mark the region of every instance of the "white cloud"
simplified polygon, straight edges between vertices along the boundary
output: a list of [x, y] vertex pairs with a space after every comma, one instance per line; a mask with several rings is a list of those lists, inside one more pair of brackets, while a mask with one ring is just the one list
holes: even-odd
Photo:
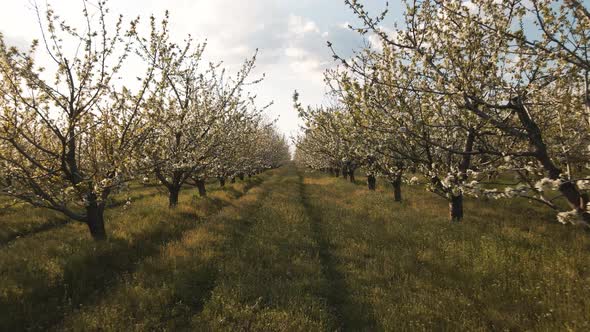
[[293, 47], [289, 47], [285, 49], [285, 54], [287, 57], [294, 58], [301, 58], [307, 55], [308, 53], [307, 51], [301, 48]]
[[347, 21], [345, 22], [338, 25], [338, 26], [343, 29], [349, 29], [351, 25], [351, 23]]
[[[113, 13], [122, 13], [128, 20], [140, 15], [143, 19], [142, 29], [146, 29], [147, 19], [152, 13], [159, 19], [167, 8], [170, 12], [170, 28], [173, 36], [180, 42], [190, 33], [197, 41], [208, 41], [207, 59], [220, 60], [235, 70], [244, 59], [254, 54], [255, 49], [259, 49], [257, 76], [264, 72], [267, 78], [256, 90], [263, 103], [274, 99], [275, 103], [270, 112], [271, 117], [280, 116], [279, 125], [285, 133], [295, 132], [298, 127], [297, 115], [292, 109], [291, 97], [293, 90], [298, 89], [307, 103], [321, 104], [325, 91], [322, 74], [325, 69], [333, 64], [330, 52], [325, 43], [329, 39], [343, 56], [348, 56], [352, 49], [363, 45], [357, 34], [339, 26], [343, 22], [355, 24], [355, 17], [340, 1], [328, 0], [265, 0], [247, 1], [225, 0], [136, 0], [114, 1], [108, 2]], [[8, 42], [26, 46], [34, 38], [39, 38], [39, 30], [29, 0], [3, 1], [0, 13], [0, 28]], [[79, 17], [81, 6], [80, 0], [49, 0], [61, 17], [76, 22]], [[386, 0], [379, 0], [367, 5], [376, 13]], [[37, 1], [42, 7], [45, 0]]]
[[15, 47], [22, 51], [26, 51], [30, 46], [30, 42], [25, 39], [26, 38], [16, 36], [8, 35], [4, 35], [4, 40], [6, 44], [10, 47]]
[[303, 17], [291, 14], [288, 19], [288, 30], [289, 34], [299, 37], [303, 37], [307, 34], [312, 33], [320, 33], [320, 30], [318, 26], [314, 21], [303, 18]]
[[[374, 33], [371, 33], [367, 38], [369, 44], [372, 48], [376, 50], [381, 51], [383, 50], [383, 42], [380, 36]], [[380, 26], [379, 28], [390, 40], [395, 42], [400, 40], [399, 36], [400, 37], [397, 31], [391, 29], [384, 26]]]

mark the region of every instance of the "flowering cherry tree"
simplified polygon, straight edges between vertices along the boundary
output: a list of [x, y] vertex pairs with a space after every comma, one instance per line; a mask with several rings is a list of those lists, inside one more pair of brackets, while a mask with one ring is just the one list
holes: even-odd
[[[22, 51], [8, 45], [0, 38], [0, 192], [31, 204], [61, 212], [70, 218], [87, 224], [94, 239], [105, 239], [104, 213], [109, 195], [120, 186], [134, 177], [145, 165], [137, 159], [136, 148], [151, 135], [149, 124], [140, 115], [153, 74], [150, 64], [145, 62], [145, 76], [139, 79], [139, 89], [132, 91], [116, 83], [117, 76], [131, 52], [131, 36], [135, 21], [128, 32], [123, 30], [123, 21], [120, 16], [112, 29], [107, 25], [108, 10], [104, 1], [98, 3], [97, 19], [93, 19], [86, 7], [87, 2], [83, 1], [82, 15], [87, 26], [79, 29], [60, 19], [50, 6], [44, 12], [36, 7], [42, 32], [41, 41], [34, 41], [29, 51]], [[37, 54], [49, 64], [49, 69], [41, 68], [36, 61]]]
[[205, 194], [205, 181], [215, 164], [224, 154], [221, 149], [228, 146], [224, 143], [230, 136], [229, 132], [236, 133], [241, 132], [247, 118], [260, 113], [261, 109], [256, 108], [253, 97], [247, 95], [244, 91], [244, 86], [258, 83], [261, 80], [247, 81], [255, 65], [256, 55], [246, 61], [235, 77], [231, 77], [217, 64], [204, 62], [205, 44], [194, 45], [190, 36], [182, 45], [172, 42], [168, 27], [168, 15], [166, 14], [159, 27], [154, 17], [151, 18], [149, 38], [137, 36], [138, 52], [146, 61], [155, 63], [157, 68], [155, 89], [151, 90], [145, 115], [155, 126], [156, 135], [145, 146], [144, 154], [155, 167], [153, 171], [158, 180], [166, 187], [169, 193], [169, 207], [177, 206], [180, 191], [186, 184], [193, 184], [198, 187], [201, 195]]
[[[354, 135], [366, 158], [365, 167], [372, 170], [379, 164], [410, 164], [430, 181], [426, 188], [449, 199], [451, 219], [458, 220], [463, 217], [463, 196], [503, 198], [523, 197], [558, 210], [558, 221], [577, 224], [589, 224], [586, 170], [588, 159], [588, 65], [589, 19], [587, 6], [579, 1], [452, 1], [420, 0], [404, 1], [406, 8], [403, 21], [392, 29], [383, 26], [387, 11], [372, 17], [359, 1], [347, 0], [347, 4], [360, 19], [362, 26], [351, 28], [380, 42], [380, 47], [367, 47], [348, 59], [333, 53], [341, 69], [328, 73], [330, 86], [354, 121]], [[536, 21], [536, 27], [525, 26], [524, 20]], [[411, 153], [399, 148], [410, 147]]]
[[[122, 17], [115, 18], [113, 26], [106, 1], [99, 1], [95, 14], [87, 9], [88, 1], [82, 0], [83, 27], [75, 27], [62, 20], [49, 5], [44, 11], [35, 6], [42, 35], [39, 41], [34, 41], [27, 52], [8, 46], [0, 34], [0, 195], [6, 195], [33, 205], [57, 211], [74, 220], [87, 223], [93, 239], [105, 240], [104, 214], [111, 193], [125, 188], [125, 184], [131, 181], [149, 182], [153, 175], [168, 189], [170, 206], [176, 206], [182, 185], [196, 185], [203, 196], [205, 192], [205, 179], [212, 176], [232, 176], [238, 172], [254, 173], [280, 165], [289, 159], [287, 143], [276, 131], [264, 122], [261, 113], [266, 107], [258, 107], [253, 96], [244, 87], [261, 81], [248, 79], [255, 65], [256, 55], [245, 61], [240, 70], [232, 77], [218, 64], [206, 63], [202, 60], [205, 44], [195, 45], [189, 37], [182, 45], [173, 42], [168, 30], [168, 15], [158, 24], [153, 16], [149, 22], [149, 37], [143, 37], [139, 19], [129, 22], [129, 29], [124, 29]], [[130, 62], [139, 68], [139, 77], [127, 67]], [[138, 78], [122, 82], [122, 77]]]

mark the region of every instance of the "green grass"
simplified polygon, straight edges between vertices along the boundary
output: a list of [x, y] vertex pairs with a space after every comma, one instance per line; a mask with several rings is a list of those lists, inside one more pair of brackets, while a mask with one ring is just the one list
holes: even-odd
[[186, 328], [190, 325], [190, 317], [192, 313], [202, 307], [204, 301], [213, 287], [218, 271], [216, 267], [221, 261], [225, 249], [239, 234], [243, 219], [256, 204], [259, 197], [265, 193], [266, 182], [260, 187], [254, 188], [241, 198], [235, 199], [218, 213], [197, 226], [183, 233], [182, 237], [163, 246], [158, 254], [148, 258], [139, 263], [134, 272], [119, 276], [115, 286], [109, 289], [105, 295], [97, 297], [96, 302], [91, 306], [79, 308], [68, 316], [56, 329], [81, 331], [101, 329], [131, 331], [162, 330], [176, 330]]
[[361, 328], [356, 322], [363, 321], [363, 326], [372, 330], [539, 330], [546, 331], [590, 329], [590, 239], [585, 231], [556, 224], [551, 212], [522, 201], [466, 201], [466, 220], [460, 224], [448, 223], [446, 202], [419, 189], [404, 188], [406, 200], [400, 204], [393, 203], [388, 189], [372, 193], [360, 186], [314, 174], [305, 179], [308, 199], [328, 243], [328, 254], [340, 279], [342, 317], [349, 317], [348, 327]]
[[209, 199], [196, 198], [194, 191], [186, 191], [176, 212], [167, 210], [167, 198], [160, 194], [135, 199], [131, 209], [114, 208], [108, 215], [109, 242], [101, 244], [90, 242], [85, 226], [73, 223], [24, 236], [0, 248], [0, 330], [145, 331], [211, 331], [460, 330], [479, 330], [590, 331], [590, 236], [582, 230], [557, 224], [551, 211], [522, 200], [477, 201], [466, 199], [464, 223], [449, 223], [447, 202], [419, 188], [404, 187], [404, 202], [395, 204], [389, 186], [379, 187], [377, 192], [368, 192], [359, 177], [356, 184], [317, 173], [307, 173], [290, 165], [247, 181], [211, 191]]
[[167, 207], [167, 199], [165, 195], [151, 196], [136, 200], [129, 209], [117, 208], [110, 210], [106, 216], [107, 229], [110, 239], [104, 243], [96, 243], [90, 240], [86, 226], [78, 223], [71, 223], [21, 238], [0, 249], [0, 330], [12, 331], [24, 328], [32, 330], [44, 330], [49, 326], [58, 322], [69, 312], [94, 301], [117, 282], [120, 275], [134, 271], [141, 260], [158, 254], [162, 246], [181, 237], [183, 233], [199, 225], [199, 221], [229, 205], [251, 187], [260, 183], [263, 178], [255, 178], [245, 182], [235, 184], [213, 192], [206, 199], [196, 198], [194, 190], [186, 190], [181, 194], [179, 207], [171, 212]]
[[327, 297], [331, 282], [324, 273], [322, 263], [318, 255], [319, 245], [300, 193], [302, 185], [293, 168], [287, 168], [282, 175], [268, 186], [269, 193], [261, 201], [256, 211], [250, 215], [248, 229], [239, 239], [226, 249], [223, 261], [219, 268], [220, 274], [209, 299], [200, 313], [193, 316], [191, 330], [239, 331], [327, 331], [334, 330], [335, 318]]
[[[33, 234], [46, 231], [54, 228], [63, 226], [71, 222], [62, 214], [44, 209], [31, 206], [25, 203], [17, 203], [0, 212], [0, 246], [5, 245], [19, 238]], [[109, 205], [113, 207], [119, 207], [126, 203], [129, 198], [133, 202], [140, 199], [157, 195], [160, 193], [157, 187], [138, 185], [135, 184], [130, 186], [130, 190], [119, 193], [113, 196], [110, 200]], [[6, 197], [0, 197], [0, 204], [4, 204], [13, 201]]]

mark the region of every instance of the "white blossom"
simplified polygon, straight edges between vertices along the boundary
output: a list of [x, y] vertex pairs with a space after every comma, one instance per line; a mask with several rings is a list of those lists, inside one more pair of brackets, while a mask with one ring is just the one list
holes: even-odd
[[535, 187], [538, 191], [543, 192], [552, 190], [556, 190], [561, 185], [562, 181], [558, 179], [559, 180], [553, 180], [548, 178], [544, 178], [540, 180], [535, 184]]
[[561, 212], [557, 214], [557, 221], [563, 224], [570, 224], [574, 225], [583, 224], [584, 222], [581, 218], [577, 210], [573, 210], [565, 212]]
[[588, 180], [580, 180], [576, 183], [578, 187], [578, 188], [582, 190], [590, 190], [590, 181]]

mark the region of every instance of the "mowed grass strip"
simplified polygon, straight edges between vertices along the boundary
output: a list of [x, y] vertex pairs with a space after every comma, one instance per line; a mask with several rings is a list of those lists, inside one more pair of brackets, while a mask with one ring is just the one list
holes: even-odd
[[329, 304], [328, 297], [329, 281], [324, 274], [319, 255], [319, 247], [314, 234], [310, 219], [302, 202], [299, 179], [293, 166], [287, 166], [281, 175], [280, 181], [274, 181], [269, 187], [269, 193], [261, 203], [259, 208], [251, 218], [252, 226], [239, 245], [227, 247], [220, 269], [219, 276], [210, 298], [205, 304], [203, 310], [192, 318], [192, 330], [203, 331], [333, 331], [337, 327], [333, 308]]
[[404, 187], [405, 202], [396, 204], [389, 189], [370, 192], [363, 187], [317, 173], [307, 173], [304, 181], [310, 204], [328, 241], [329, 254], [339, 275], [343, 277], [348, 296], [342, 305], [343, 311], [352, 315], [366, 312], [365, 317], [357, 317], [368, 330], [493, 330], [590, 331], [590, 239], [586, 232], [556, 224], [550, 211], [535, 208], [525, 201], [467, 201], [465, 222], [452, 225], [448, 220], [446, 202], [420, 189]]
[[302, 201], [311, 220], [313, 233], [319, 246], [319, 255], [322, 265], [324, 275], [329, 279], [329, 284], [326, 289], [328, 302], [334, 308], [337, 321], [338, 330], [373, 330], [377, 327], [375, 321], [370, 303], [358, 301], [364, 299], [351, 293], [355, 289], [349, 289], [345, 276], [340, 268], [340, 263], [337, 257], [333, 255], [333, 241], [330, 240], [326, 227], [324, 226], [323, 213], [322, 209], [311, 201], [315, 199], [310, 193], [303, 172], [299, 170], [300, 190]]
[[195, 198], [195, 190], [187, 190], [182, 193], [179, 207], [171, 212], [167, 207], [167, 197], [163, 195], [152, 196], [136, 201], [127, 209], [120, 207], [109, 211], [107, 215], [107, 229], [110, 239], [102, 244], [91, 240], [86, 226], [78, 223], [73, 223], [20, 239], [0, 249], [0, 330], [12, 331], [25, 329], [32, 330], [44, 330], [49, 326], [60, 321], [64, 315], [90, 300], [103, 296], [104, 292], [118, 281], [117, 277], [122, 273], [133, 271], [142, 259], [158, 254], [162, 245], [177, 239], [186, 231], [197, 226], [199, 219], [219, 211], [221, 207], [228, 205], [244, 192], [261, 181], [260, 177], [230, 185], [224, 189], [213, 191], [207, 199]]
[[249, 216], [255, 212], [260, 200], [267, 192], [273, 181], [277, 181], [278, 177], [271, 171], [264, 175], [269, 178], [261, 185], [249, 191], [238, 199], [232, 201], [218, 213], [205, 219], [199, 226], [185, 232], [180, 239], [168, 243], [161, 249], [160, 254], [143, 260], [134, 272], [121, 276], [116, 286], [109, 289], [92, 305], [83, 307], [68, 315], [65, 320], [53, 329], [60, 331], [126, 331], [185, 330], [190, 328], [190, 317], [201, 309], [204, 301], [208, 298], [217, 278], [222, 258], [228, 248], [235, 245], [247, 230]]

